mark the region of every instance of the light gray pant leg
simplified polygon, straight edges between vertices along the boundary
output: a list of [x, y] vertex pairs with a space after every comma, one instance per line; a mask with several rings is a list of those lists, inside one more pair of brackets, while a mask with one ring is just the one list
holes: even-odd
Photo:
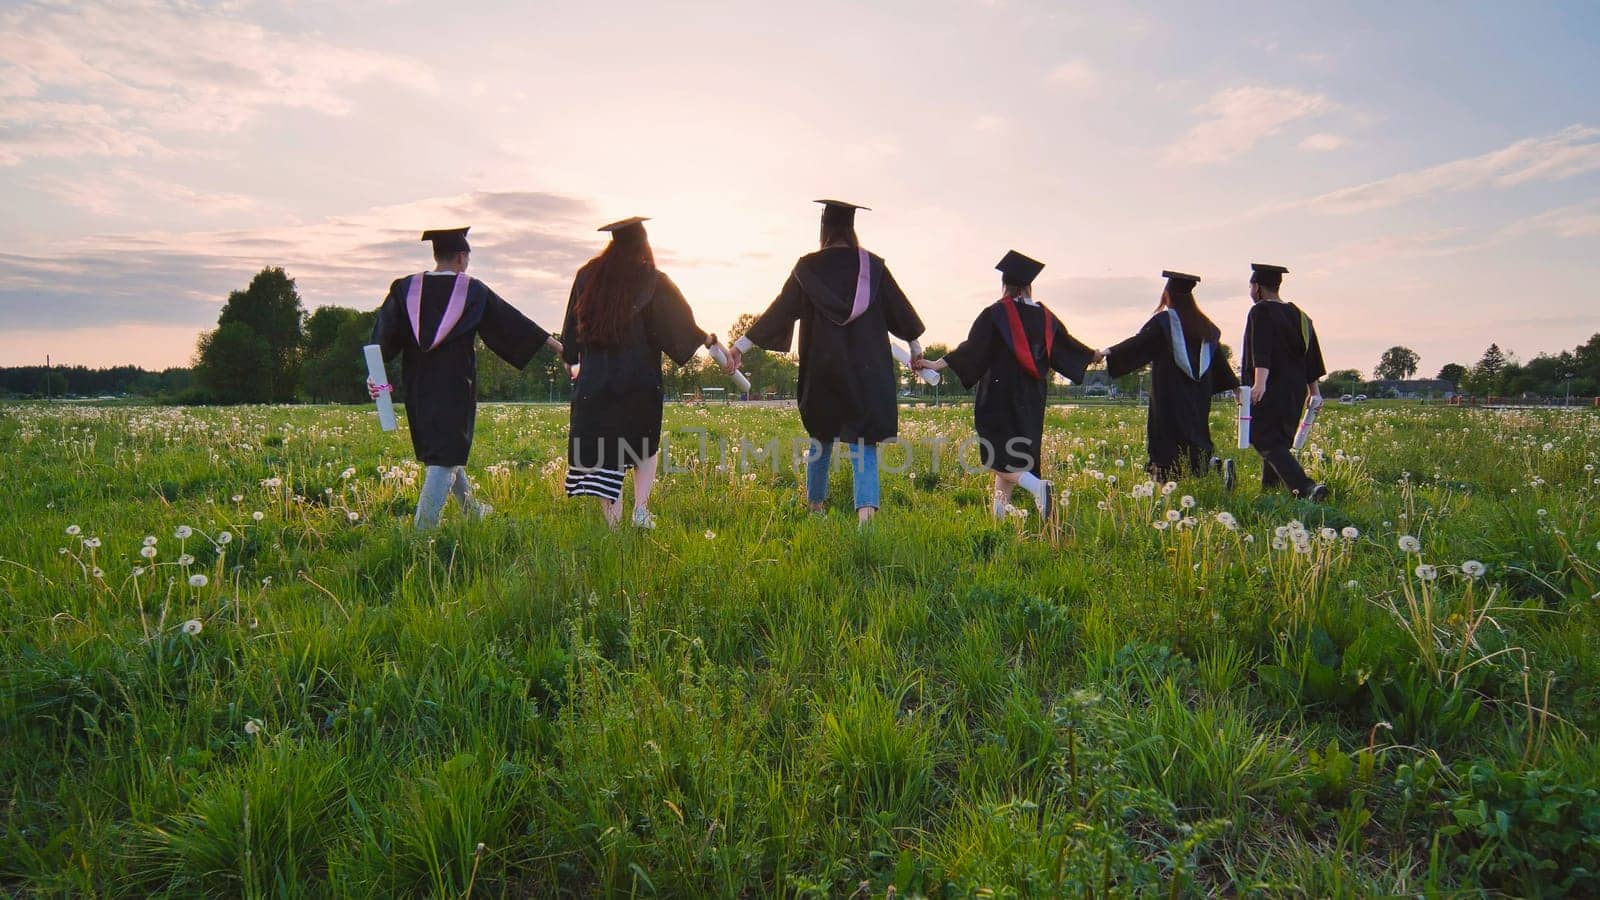
[[430, 529], [438, 525], [445, 501], [452, 488], [456, 470], [450, 467], [430, 466], [426, 467], [415, 518], [415, 527], [419, 529]]
[[467, 474], [464, 467], [457, 466], [452, 470], [453, 478], [451, 485], [450, 492], [454, 496], [463, 512], [472, 517], [477, 518], [481, 516], [481, 510], [472, 495], [472, 488]]

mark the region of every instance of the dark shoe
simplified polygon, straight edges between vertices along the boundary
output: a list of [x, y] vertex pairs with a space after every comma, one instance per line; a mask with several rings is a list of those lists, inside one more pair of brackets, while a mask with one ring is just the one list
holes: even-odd
[[1222, 477], [1225, 491], [1230, 493], [1235, 489], [1237, 481], [1236, 465], [1233, 459], [1221, 460], [1221, 465]]
[[1055, 513], [1055, 502], [1053, 486], [1053, 482], [1049, 481], [1042, 481], [1043, 486], [1044, 496], [1041, 508], [1041, 513], [1043, 520], [1047, 523], [1051, 521]]
[[1327, 503], [1331, 496], [1331, 490], [1324, 484], [1319, 483], [1314, 485], [1307, 498], [1310, 502], [1323, 503]]

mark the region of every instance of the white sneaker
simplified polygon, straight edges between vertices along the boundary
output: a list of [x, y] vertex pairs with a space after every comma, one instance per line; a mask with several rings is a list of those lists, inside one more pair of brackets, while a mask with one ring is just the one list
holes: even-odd
[[654, 529], [656, 526], [655, 518], [647, 509], [636, 507], [633, 512], [632, 523], [635, 527], [645, 529]]

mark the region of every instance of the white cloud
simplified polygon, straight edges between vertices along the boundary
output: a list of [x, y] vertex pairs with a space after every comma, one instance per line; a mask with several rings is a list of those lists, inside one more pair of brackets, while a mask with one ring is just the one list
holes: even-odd
[[127, 157], [154, 151], [161, 133], [217, 134], [236, 131], [256, 121], [269, 108], [291, 108], [338, 116], [349, 110], [348, 88], [376, 80], [426, 92], [434, 89], [432, 72], [415, 58], [339, 46], [315, 35], [285, 33], [230, 18], [227, 10], [156, 0], [129, 3], [29, 4], [0, 15], [0, 165], [14, 165], [31, 158], [77, 156]]
[[206, 216], [255, 210], [261, 206], [255, 198], [233, 192], [204, 192], [183, 184], [151, 177], [121, 166], [107, 172], [71, 176], [42, 176], [29, 182], [30, 186], [49, 194], [70, 206], [101, 216], [118, 216], [164, 214], [174, 205], [188, 212]]
[[1175, 164], [1205, 164], [1223, 162], [1246, 153], [1262, 140], [1278, 133], [1291, 123], [1324, 114], [1337, 108], [1337, 104], [1320, 94], [1313, 94], [1286, 87], [1244, 86], [1220, 91], [1193, 111], [1206, 118], [1166, 151], [1165, 161]]
[[1317, 133], [1302, 139], [1299, 143], [1300, 149], [1312, 152], [1327, 152], [1340, 149], [1349, 145], [1349, 140], [1339, 135], [1328, 133]]
[[1081, 91], [1087, 91], [1097, 86], [1100, 81], [1100, 74], [1094, 66], [1085, 60], [1078, 59], [1064, 62], [1052, 69], [1047, 78], [1050, 83]]
[[1349, 214], [1367, 212], [1423, 197], [1484, 187], [1508, 188], [1536, 181], [1558, 181], [1600, 169], [1600, 129], [1576, 124], [1551, 135], [1520, 140], [1501, 149], [1334, 191], [1297, 204], [1322, 214]]

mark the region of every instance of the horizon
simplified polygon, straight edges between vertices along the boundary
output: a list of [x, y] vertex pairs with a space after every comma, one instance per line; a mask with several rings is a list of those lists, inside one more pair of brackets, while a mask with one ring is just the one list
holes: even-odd
[[958, 344], [979, 309], [999, 295], [994, 263], [1010, 248], [1045, 261], [1037, 292], [1081, 341], [1102, 348], [1135, 332], [1154, 308], [1166, 268], [1202, 275], [1196, 297], [1235, 347], [1243, 327], [1250, 262], [1288, 265], [1283, 292], [1316, 320], [1329, 369], [1370, 373], [1385, 348], [1404, 344], [1420, 353], [1419, 378], [1453, 362], [1471, 366], [1492, 342], [1521, 360], [1572, 349], [1600, 329], [1600, 100], [1600, 6], [1572, 1], [1532, 9], [1355, 4], [1306, 12], [1253, 3], [1223, 15], [1167, 3], [1133, 12], [1104, 4], [1064, 12], [1042, 2], [823, 3], [781, 11], [728, 4], [486, 7], [450, 11], [371, 0], [331, 7], [237, 4], [19, 4], [0, 13], [0, 233], [5, 238], [0, 365], [185, 366], [226, 299], [265, 266], [283, 266], [306, 305], [375, 309], [393, 279], [431, 266], [423, 229], [472, 225], [472, 272], [549, 330], [558, 328], [573, 273], [604, 244], [600, 223], [645, 214], [659, 264], [684, 290], [702, 328], [723, 335], [739, 314], [765, 309], [798, 257], [815, 249], [819, 196], [872, 206], [857, 219], [863, 245], [883, 256], [929, 328], [922, 343]]

